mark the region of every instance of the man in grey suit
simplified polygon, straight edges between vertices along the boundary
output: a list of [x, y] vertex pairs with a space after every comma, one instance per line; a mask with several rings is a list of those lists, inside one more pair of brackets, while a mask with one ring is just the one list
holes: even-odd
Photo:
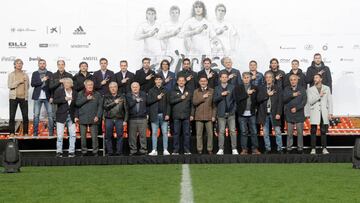
[[78, 108], [78, 114], [77, 118], [79, 119], [80, 129], [82, 154], [83, 156], [87, 154], [87, 145], [86, 140], [87, 128], [89, 126], [92, 139], [92, 144], [93, 150], [92, 152], [94, 156], [98, 156], [98, 137], [97, 139], [98, 133], [98, 125], [97, 127], [99, 121], [102, 116], [103, 107], [103, 101], [102, 97], [99, 92], [94, 91], [94, 82], [89, 79], [84, 80], [85, 89], [79, 92], [76, 101], [76, 105]]
[[332, 97], [330, 87], [323, 84], [322, 81], [322, 75], [318, 74], [314, 74], [314, 86], [310, 87], [307, 92], [308, 103], [310, 107], [310, 112], [311, 134], [311, 148], [312, 146], [311, 154], [316, 154], [316, 136], [317, 126], [320, 125], [321, 136], [322, 154], [329, 154], [326, 148], [327, 144], [326, 135], [328, 128], [329, 122], [332, 118], [333, 114], [333, 108]]

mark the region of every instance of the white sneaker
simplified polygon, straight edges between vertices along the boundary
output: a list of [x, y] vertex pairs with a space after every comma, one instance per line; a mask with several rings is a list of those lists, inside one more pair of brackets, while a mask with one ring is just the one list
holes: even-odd
[[322, 153], [323, 154], [325, 155], [330, 153], [328, 151], [326, 148], [323, 148]]
[[217, 153], [215, 154], [218, 155], [223, 155], [224, 153], [223, 149], [219, 149]]
[[189, 152], [185, 152], [184, 155], [191, 155], [191, 153]]
[[166, 155], [170, 155], [170, 153], [166, 150], [164, 150], [163, 153], [163, 155], [168, 156]]
[[179, 153], [177, 152], [173, 152], [172, 155], [179, 155]]
[[238, 155], [238, 151], [235, 149], [232, 150], [232, 155]]
[[157, 156], [158, 154], [156, 150], [152, 150], [148, 155], [153, 156]]
[[312, 149], [310, 153], [310, 154], [315, 155], [316, 153], [316, 149]]

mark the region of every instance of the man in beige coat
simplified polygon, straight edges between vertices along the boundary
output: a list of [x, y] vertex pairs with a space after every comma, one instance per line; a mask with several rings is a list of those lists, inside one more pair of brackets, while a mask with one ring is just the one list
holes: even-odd
[[14, 68], [15, 70], [8, 75], [9, 100], [9, 124], [10, 136], [15, 136], [15, 118], [18, 105], [19, 105], [22, 114], [23, 122], [23, 133], [26, 137], [28, 134], [28, 121], [29, 123], [28, 114], [28, 97], [29, 79], [27, 74], [22, 71], [23, 65], [23, 61], [20, 59], [16, 59], [14, 62]]
[[311, 154], [316, 154], [316, 138], [317, 126], [320, 125], [321, 139], [322, 150], [322, 154], [327, 154], [329, 153], [326, 148], [327, 144], [326, 138], [327, 129], [328, 131], [329, 120], [331, 120], [333, 115], [333, 108], [332, 97], [330, 89], [328, 86], [322, 84], [322, 77], [319, 73], [314, 76], [314, 86], [310, 87], [307, 92], [308, 103], [310, 107], [310, 112], [311, 134], [311, 148], [312, 146]]
[[203, 147], [203, 139], [204, 127], [206, 128], [207, 138], [207, 148], [208, 154], [212, 154], [213, 146], [213, 123], [215, 120], [216, 112], [216, 108], [213, 102], [214, 89], [208, 87], [208, 80], [206, 76], [201, 76], [199, 80], [200, 87], [194, 91], [193, 100], [193, 111], [194, 119], [196, 123], [197, 152], [202, 155]]

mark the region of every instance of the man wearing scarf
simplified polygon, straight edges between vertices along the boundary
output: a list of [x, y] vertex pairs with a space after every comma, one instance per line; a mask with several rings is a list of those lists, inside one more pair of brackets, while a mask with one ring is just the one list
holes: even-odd
[[52, 76], [52, 72], [46, 70], [46, 61], [43, 59], [39, 59], [38, 64], [39, 69], [37, 71], [33, 72], [31, 79], [31, 86], [34, 87], [32, 98], [34, 101], [34, 111], [33, 136], [38, 136], [38, 128], [40, 117], [40, 112], [42, 105], [43, 104], [44, 104], [47, 114], [48, 118], [48, 122], [49, 136], [53, 136], [53, 129], [54, 125], [52, 113], [52, 108], [50, 104], [50, 97], [49, 80]]

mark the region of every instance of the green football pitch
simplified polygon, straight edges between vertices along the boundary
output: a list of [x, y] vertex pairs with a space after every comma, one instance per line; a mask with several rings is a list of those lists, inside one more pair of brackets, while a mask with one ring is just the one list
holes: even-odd
[[[116, 165], [112, 166], [77, 166], [55, 167], [23, 167], [21, 173], [15, 174], [0, 174], [0, 202], [52, 202], [56, 203], [83, 202], [164, 202], [169, 203], [179, 202], [184, 194], [182, 189], [183, 183], [183, 165]], [[360, 202], [360, 170], [354, 170], [349, 162], [348, 164], [241, 164], [201, 165], [189, 165], [189, 170], [191, 198], [195, 202], [311, 202]]]

